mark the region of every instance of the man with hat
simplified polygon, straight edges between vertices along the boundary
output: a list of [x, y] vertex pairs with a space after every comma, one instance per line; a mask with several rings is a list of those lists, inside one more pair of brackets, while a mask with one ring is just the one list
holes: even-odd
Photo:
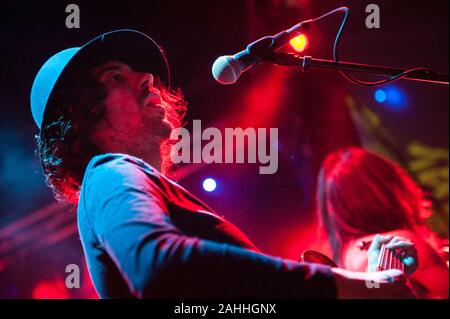
[[[172, 129], [181, 125], [186, 105], [179, 92], [171, 90], [168, 64], [163, 52], [156, 42], [141, 32], [124, 29], [102, 34], [82, 46], [63, 50], [46, 61], [37, 74], [31, 92], [31, 108], [33, 117], [40, 130], [38, 137], [38, 150], [47, 182], [59, 200], [78, 204], [78, 221], [79, 231], [90, 274], [98, 294], [103, 298], [318, 298], [353, 297], [411, 297], [410, 291], [403, 282], [403, 274], [396, 270], [369, 274], [352, 272], [315, 264], [301, 263], [262, 254], [242, 232], [165, 175], [170, 165], [168, 140]], [[365, 284], [369, 282], [379, 284], [379, 289], [371, 289]]]

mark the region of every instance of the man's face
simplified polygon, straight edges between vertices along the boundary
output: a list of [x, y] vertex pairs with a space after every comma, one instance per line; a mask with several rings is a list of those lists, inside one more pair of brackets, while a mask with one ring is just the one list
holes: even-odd
[[154, 86], [154, 79], [152, 74], [134, 71], [126, 64], [117, 61], [113, 61], [96, 66], [93, 70], [93, 76], [107, 88], [107, 95], [104, 101], [107, 109], [104, 121], [107, 126], [113, 131], [113, 138], [122, 141], [144, 140], [149, 143], [159, 143], [170, 135], [171, 127], [165, 119], [165, 109], [158, 91]]

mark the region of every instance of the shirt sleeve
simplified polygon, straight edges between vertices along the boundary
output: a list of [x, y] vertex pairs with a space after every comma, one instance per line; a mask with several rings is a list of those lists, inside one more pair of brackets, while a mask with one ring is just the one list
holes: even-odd
[[91, 230], [101, 246], [113, 260], [127, 284], [132, 294], [139, 298], [336, 298], [336, 289], [333, 277], [329, 267], [291, 261], [254, 252], [237, 246], [184, 235], [170, 220], [165, 203], [157, 184], [142, 167], [124, 157], [106, 157], [93, 163], [87, 171], [84, 183], [84, 199]]

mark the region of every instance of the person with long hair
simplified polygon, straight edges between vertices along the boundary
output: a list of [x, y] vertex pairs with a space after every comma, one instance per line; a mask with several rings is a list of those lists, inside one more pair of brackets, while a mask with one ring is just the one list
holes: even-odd
[[361, 148], [349, 147], [329, 154], [324, 161], [318, 176], [317, 193], [317, 206], [321, 228], [325, 229], [331, 246], [334, 259], [343, 268], [354, 271], [374, 271], [373, 266], [376, 262], [369, 259], [379, 256], [370, 256], [366, 248], [374, 239], [377, 234], [383, 236], [385, 241], [390, 241], [390, 248], [401, 245], [414, 246], [417, 252], [419, 264], [417, 269], [409, 277], [412, 286], [419, 297], [428, 298], [448, 298], [448, 266], [441, 254], [440, 239], [427, 227], [426, 220], [430, 215], [430, 202], [426, 197], [424, 192], [401, 167], [389, 160]]

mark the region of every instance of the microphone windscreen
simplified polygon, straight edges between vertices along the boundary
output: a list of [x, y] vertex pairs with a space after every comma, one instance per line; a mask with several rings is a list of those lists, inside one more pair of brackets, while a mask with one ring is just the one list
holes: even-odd
[[241, 64], [237, 59], [232, 56], [222, 56], [217, 58], [212, 67], [212, 74], [215, 80], [224, 85], [231, 84], [235, 83], [238, 79], [242, 72], [242, 68]]

